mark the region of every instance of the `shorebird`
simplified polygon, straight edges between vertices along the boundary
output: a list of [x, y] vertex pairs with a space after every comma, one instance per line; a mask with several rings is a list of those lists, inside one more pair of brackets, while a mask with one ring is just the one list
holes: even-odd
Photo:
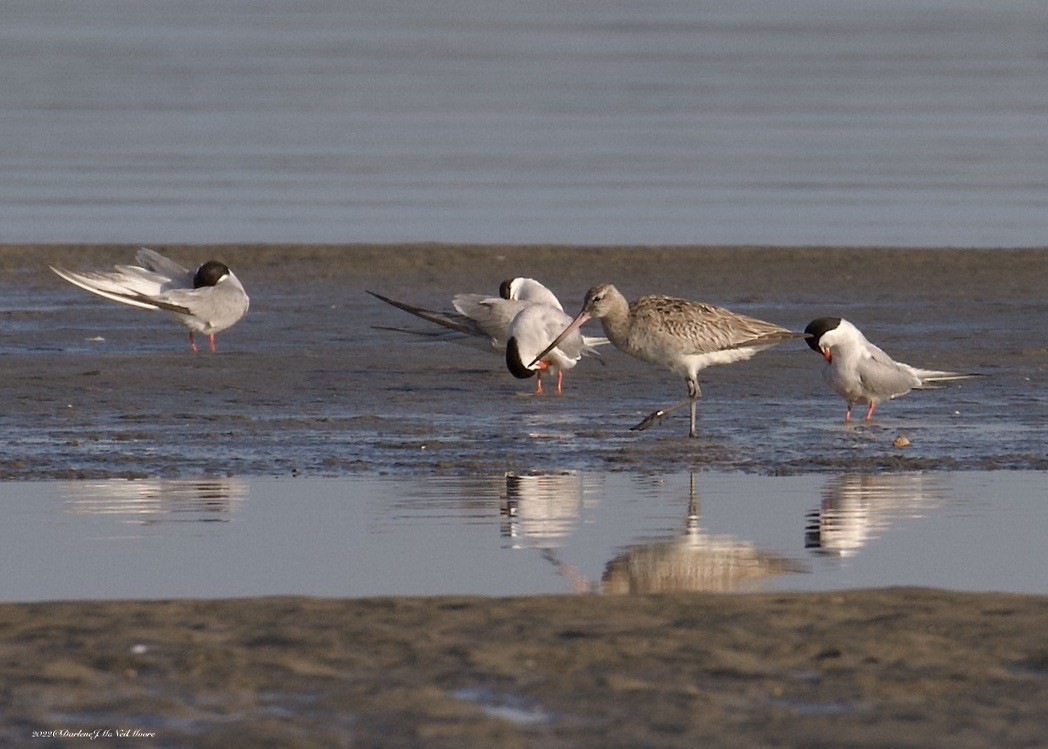
[[524, 379], [537, 375], [536, 394], [542, 394], [541, 380], [543, 373], [556, 373], [556, 394], [562, 394], [563, 372], [574, 367], [584, 355], [597, 353], [593, 346], [586, 343], [584, 337], [577, 331], [561, 340], [556, 347], [542, 351], [571, 321], [571, 317], [562, 311], [544, 304], [533, 304], [521, 310], [513, 319], [507, 331], [506, 362], [508, 370], [517, 378]]
[[808, 346], [826, 359], [823, 376], [828, 385], [847, 402], [845, 422], [850, 422], [853, 405], [857, 403], [869, 406], [864, 420], [870, 421], [878, 403], [906, 394], [913, 389], [927, 389], [936, 387], [935, 383], [981, 376], [976, 374], [920, 369], [894, 360], [880, 348], [869, 342], [859, 329], [846, 320], [835, 317], [823, 317], [811, 321], [805, 329]]
[[[477, 294], [458, 294], [452, 300], [455, 313], [433, 311], [403, 302], [369, 291], [372, 296], [420, 318], [441, 326], [438, 331], [424, 331], [401, 328], [382, 328], [389, 330], [423, 336], [432, 340], [448, 340], [454, 342], [479, 343], [487, 350], [504, 354], [511, 373], [518, 377], [524, 378], [539, 374], [535, 393], [542, 393], [541, 373], [550, 368], [557, 373], [557, 393], [561, 392], [563, 371], [574, 366], [582, 355], [596, 354], [595, 347], [607, 343], [607, 339], [579, 335], [563, 342], [557, 351], [546, 352], [543, 361], [526, 365], [522, 360], [510, 367], [510, 357], [518, 360], [537, 351], [552, 339], [554, 333], [570, 320], [555, 295], [538, 281], [528, 278], [514, 278], [500, 283], [500, 297]], [[534, 340], [546, 329], [554, 329], [540, 345], [535, 345]], [[508, 349], [511, 338], [515, 338], [515, 353], [511, 354]], [[525, 311], [529, 312], [519, 320], [511, 333], [514, 321]]]
[[513, 278], [500, 283], [499, 297], [481, 294], [457, 294], [452, 300], [452, 305], [456, 311], [452, 313], [430, 310], [393, 299], [371, 291], [366, 292], [391, 305], [418, 317], [441, 326], [440, 330], [431, 331], [392, 327], [383, 327], [379, 329], [416, 335], [436, 340], [447, 340], [460, 343], [479, 344], [484, 348], [501, 353], [505, 351], [509, 325], [515, 316], [526, 306], [533, 303], [544, 304], [562, 310], [560, 303], [552, 292], [536, 280], [528, 278]]
[[696, 437], [696, 401], [702, 394], [696, 377], [699, 371], [714, 364], [726, 364], [748, 359], [761, 350], [803, 335], [774, 324], [699, 302], [658, 295], [644, 296], [629, 304], [612, 284], [600, 284], [587, 291], [582, 310], [567, 327], [535, 361], [590, 319], [600, 319], [605, 333], [612, 344], [626, 353], [647, 362], [665, 367], [684, 378], [688, 388], [688, 398], [652, 413], [632, 429], [645, 430], [668, 413], [690, 405], [690, 437]]
[[193, 272], [150, 249], [141, 248], [135, 256], [139, 266], [117, 265], [113, 271], [103, 272], [98, 271], [74, 272], [51, 266], [52, 271], [71, 284], [108, 299], [140, 308], [165, 311], [170, 317], [188, 328], [191, 351], [197, 352], [195, 332], [207, 335], [210, 351], [215, 352], [214, 334], [230, 327], [242, 318], [249, 308], [249, 298], [237, 277], [225, 264], [215, 260], [207, 261]]
[[534, 279], [525, 277], [517, 277], [503, 281], [500, 285], [499, 292], [500, 298], [507, 300], [515, 300], [545, 304], [563, 311], [562, 306], [555, 294], [541, 283]]

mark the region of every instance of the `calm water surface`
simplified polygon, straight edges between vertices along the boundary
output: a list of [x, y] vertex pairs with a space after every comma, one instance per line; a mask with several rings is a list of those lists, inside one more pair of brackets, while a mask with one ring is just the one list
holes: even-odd
[[1042, 541], [1048, 517], [1048, 473], [1032, 471], [809, 475], [774, 477], [719, 473], [653, 475], [583, 472], [478, 477], [160, 480], [0, 483], [0, 508], [6, 521], [0, 528], [0, 601], [284, 595], [355, 596], [466, 593], [489, 595], [601, 592], [815, 590], [897, 585], [1048, 593], [1048, 549]]
[[0, 26], [0, 242], [277, 242], [420, 241], [613, 243], [712, 243], [1006, 246], [1042, 246], [1048, 233], [1048, 4], [1035, 0], [1001, 3], [976, 0], [804, 0], [787, 3], [678, 0], [565, 4], [551, 0], [344, 2], [336, 0], [186, 0], [11, 0]]

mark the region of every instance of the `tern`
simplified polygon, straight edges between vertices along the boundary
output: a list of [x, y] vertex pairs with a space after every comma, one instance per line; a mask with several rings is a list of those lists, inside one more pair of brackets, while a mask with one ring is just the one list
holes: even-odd
[[878, 403], [904, 395], [914, 389], [927, 389], [936, 387], [935, 383], [981, 376], [976, 374], [921, 369], [894, 360], [880, 348], [869, 342], [860, 330], [847, 320], [835, 317], [823, 317], [811, 321], [805, 329], [808, 346], [823, 356], [826, 362], [823, 371], [823, 376], [828, 385], [847, 402], [845, 422], [851, 421], [852, 407], [857, 403], [869, 406], [864, 420], [870, 421]]
[[430, 310], [393, 299], [371, 291], [366, 292], [389, 304], [420, 318], [439, 325], [442, 329], [434, 331], [381, 327], [383, 329], [423, 336], [432, 339], [481, 344], [484, 348], [501, 353], [505, 350], [509, 325], [517, 313], [532, 303], [545, 304], [562, 311], [561, 303], [552, 292], [538, 281], [528, 278], [515, 278], [501, 282], [498, 298], [483, 294], [458, 294], [452, 300], [455, 313]]
[[191, 351], [198, 351], [194, 333], [199, 332], [207, 336], [211, 352], [215, 351], [214, 335], [239, 321], [249, 309], [249, 298], [237, 277], [225, 264], [212, 259], [192, 271], [150, 249], [141, 248], [136, 255], [137, 266], [117, 265], [113, 271], [97, 271], [75, 272], [51, 266], [51, 270], [69, 283], [105, 298], [140, 308], [165, 311], [171, 318], [188, 327]]
[[[538, 281], [528, 278], [514, 278], [501, 283], [498, 298], [482, 294], [458, 294], [452, 300], [455, 313], [434, 311], [403, 302], [369, 291], [372, 296], [420, 318], [441, 326], [441, 330], [431, 332], [397, 328], [384, 329], [424, 336], [436, 340], [480, 342], [486, 350], [504, 354], [511, 373], [521, 378], [539, 375], [535, 393], [542, 393], [541, 375], [547, 368], [557, 373], [557, 393], [561, 392], [563, 371], [572, 368], [582, 355], [596, 355], [595, 347], [609, 342], [604, 338], [593, 338], [581, 335], [566, 341], [554, 352], [547, 352], [542, 362], [524, 365], [523, 356], [529, 357], [553, 339], [553, 332], [540, 344], [534, 343], [542, 330], [553, 329], [554, 333], [570, 320], [556, 296]], [[514, 338], [512, 354], [508, 348]]]
[[631, 356], [669, 369], [685, 379], [688, 389], [688, 398], [652, 413], [632, 429], [637, 431], [647, 429], [667, 414], [685, 406], [690, 406], [690, 437], [696, 437], [696, 403], [701, 394], [697, 378], [698, 371], [715, 364], [727, 364], [748, 359], [760, 351], [804, 335], [764, 321], [700, 302], [658, 295], [643, 296], [630, 304], [612, 284], [601, 284], [588, 290], [581, 311], [561, 334], [535, 359], [534, 363], [590, 319], [600, 319], [605, 333], [612, 344]]
[[543, 373], [556, 373], [556, 394], [562, 394], [563, 372], [574, 367], [585, 354], [597, 355], [596, 349], [578, 332], [561, 339], [557, 347], [545, 348], [571, 321], [570, 316], [560, 310], [544, 304], [533, 304], [524, 308], [513, 318], [507, 331], [506, 362], [508, 370], [517, 378], [524, 379], [538, 375], [536, 394], [542, 394], [541, 378]]

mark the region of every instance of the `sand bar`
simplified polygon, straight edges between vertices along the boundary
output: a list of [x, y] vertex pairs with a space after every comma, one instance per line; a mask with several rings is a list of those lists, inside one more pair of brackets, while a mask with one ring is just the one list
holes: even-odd
[[[368, 599], [351, 601], [291, 598], [249, 600], [67, 603], [0, 606], [5, 665], [0, 681], [5, 703], [2, 736], [8, 745], [27, 743], [33, 731], [119, 728], [155, 732], [147, 746], [688, 746], [1021, 747], [1048, 743], [1048, 597], [949, 593], [918, 588], [808, 595]], [[44, 746], [80, 745], [68, 738], [32, 742]]]

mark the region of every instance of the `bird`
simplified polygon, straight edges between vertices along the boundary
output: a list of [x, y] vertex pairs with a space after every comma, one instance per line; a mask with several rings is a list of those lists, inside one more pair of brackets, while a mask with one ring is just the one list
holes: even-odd
[[667, 414], [685, 406], [690, 406], [690, 437], [696, 437], [696, 401], [701, 395], [696, 373], [713, 364], [726, 364], [748, 359], [761, 350], [804, 335], [765, 321], [732, 312], [726, 309], [695, 301], [659, 295], [644, 296], [631, 303], [612, 284], [600, 284], [588, 290], [581, 311], [561, 334], [537, 357], [536, 361], [589, 319], [600, 319], [606, 336], [615, 347], [638, 359], [667, 368], [685, 379], [688, 390], [687, 398], [666, 408], [655, 411], [631, 429], [637, 431], [647, 429]]
[[563, 307], [555, 294], [540, 282], [534, 279], [525, 277], [518, 277], [501, 282], [499, 289], [499, 297], [506, 300], [515, 300], [546, 304], [563, 311]]
[[[457, 294], [452, 300], [453, 313], [430, 310], [392, 299], [372, 291], [367, 292], [378, 299], [418, 317], [441, 326], [439, 331], [423, 331], [401, 328], [381, 328], [398, 332], [424, 336], [433, 340], [446, 340], [461, 343], [481, 344], [485, 349], [506, 355], [510, 338], [515, 337], [517, 350], [538, 351], [552, 336], [539, 346], [531, 348], [536, 331], [548, 326], [544, 321], [548, 319], [556, 320], [554, 327], [569, 320], [556, 296], [546, 287], [535, 279], [519, 277], [501, 282], [498, 297], [474, 293]], [[509, 371], [522, 379], [539, 373], [535, 393], [542, 394], [541, 372], [552, 366], [558, 377], [557, 393], [561, 393], [563, 371], [574, 366], [581, 355], [596, 355], [596, 346], [607, 344], [607, 339], [580, 336], [565, 342], [560, 351], [548, 355], [542, 365], [527, 366], [521, 361]], [[511, 324], [524, 310], [536, 309], [520, 319], [513, 336], [510, 332]]]
[[479, 343], [483, 348], [502, 353], [505, 349], [509, 324], [519, 311], [530, 303], [547, 304], [559, 310], [563, 309], [555, 295], [538, 281], [528, 278], [514, 278], [503, 281], [499, 286], [499, 297], [482, 294], [458, 294], [452, 299], [453, 313], [430, 310], [393, 299], [371, 291], [367, 293], [395, 307], [442, 327], [435, 331], [385, 327], [380, 329], [423, 336], [436, 340], [446, 340], [474, 345]]
[[982, 376], [978, 374], [922, 369], [894, 360], [880, 348], [871, 343], [855, 325], [839, 317], [822, 317], [811, 321], [805, 329], [806, 341], [810, 348], [824, 357], [826, 363], [823, 369], [823, 376], [828, 385], [847, 402], [845, 422], [850, 422], [853, 405], [857, 403], [869, 406], [864, 420], [870, 421], [878, 404], [905, 394], [914, 389], [927, 389], [936, 387], [935, 383]]
[[69, 283], [105, 298], [140, 308], [166, 311], [170, 317], [188, 328], [191, 351], [198, 351], [195, 339], [197, 331], [207, 336], [211, 353], [215, 351], [215, 334], [232, 326], [244, 316], [249, 307], [249, 298], [240, 282], [228, 266], [218, 260], [209, 260], [192, 271], [148, 248], [141, 248], [136, 255], [137, 265], [117, 265], [113, 271], [95, 271], [75, 272], [52, 266], [51, 270]]
[[531, 304], [520, 311], [512, 320], [507, 331], [507, 339], [505, 355], [507, 368], [516, 378], [524, 379], [537, 375], [536, 395], [542, 393], [541, 377], [545, 373], [556, 374], [556, 394], [562, 394], [563, 372], [574, 367], [584, 355], [597, 353], [595, 348], [585, 342], [585, 338], [577, 331], [561, 340], [558, 346], [547, 350], [544, 356], [535, 356], [545, 347], [571, 322], [571, 317], [562, 311], [545, 304]]

